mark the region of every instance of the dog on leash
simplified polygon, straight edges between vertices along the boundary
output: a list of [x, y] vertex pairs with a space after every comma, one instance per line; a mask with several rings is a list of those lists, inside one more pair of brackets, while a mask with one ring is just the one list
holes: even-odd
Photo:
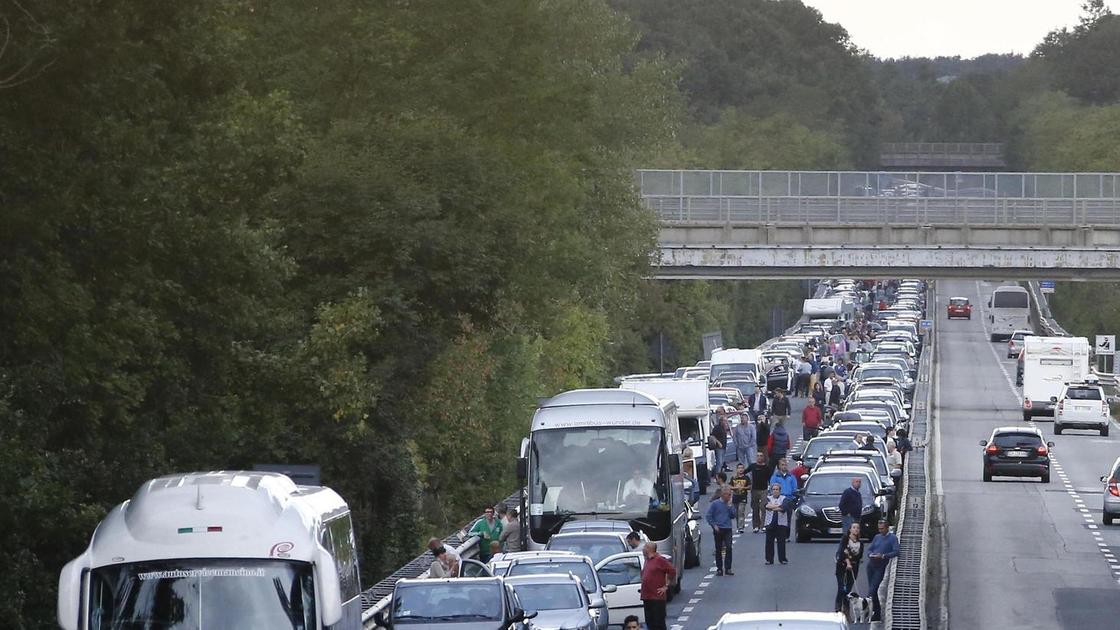
[[847, 609], [848, 619], [850, 623], [869, 623], [871, 619], [873, 610], [872, 602], [870, 597], [861, 597], [858, 592], [852, 591], [847, 598]]

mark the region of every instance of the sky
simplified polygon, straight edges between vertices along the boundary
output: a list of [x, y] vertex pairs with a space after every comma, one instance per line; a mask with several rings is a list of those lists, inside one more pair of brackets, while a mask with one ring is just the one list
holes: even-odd
[[[1083, 0], [801, 0], [805, 4], [820, 10], [826, 21], [841, 24], [857, 46], [880, 58], [954, 56], [971, 58], [988, 53], [1028, 53], [1053, 29], [1078, 24]], [[1120, 13], [1120, 0], [1106, 0], [1113, 13]]]

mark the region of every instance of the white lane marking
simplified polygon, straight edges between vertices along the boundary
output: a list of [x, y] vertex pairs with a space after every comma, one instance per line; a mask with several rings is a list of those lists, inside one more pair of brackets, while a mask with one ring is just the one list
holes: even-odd
[[690, 599], [688, 603], [693, 605], [701, 602], [701, 599], [697, 598], [692, 598], [694, 599]]
[[702, 588], [707, 588], [710, 584], [710, 582], [700, 582], [698, 586]]
[[687, 607], [682, 608], [682, 612], [685, 613], [691, 613], [694, 609], [695, 608], [691, 606], [687, 606]]

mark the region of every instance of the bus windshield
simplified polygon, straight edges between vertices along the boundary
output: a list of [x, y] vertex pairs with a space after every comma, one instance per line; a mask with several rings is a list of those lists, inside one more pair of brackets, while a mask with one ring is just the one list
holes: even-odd
[[[648, 524], [669, 522], [668, 470], [661, 428], [603, 426], [599, 427], [577, 427], [536, 431], [532, 436], [529, 478], [530, 521], [535, 540], [544, 543], [566, 521], [577, 516], [592, 516], [624, 520], [640, 519]], [[668, 536], [667, 526], [661, 537], [646, 529], [651, 539], [660, 540]]]
[[92, 570], [90, 575], [89, 628], [96, 630], [140, 630], [149, 628], [195, 630], [249, 628], [286, 628], [302, 630], [317, 628], [312, 565], [300, 562], [248, 559], [174, 559], [105, 566]]
[[1026, 291], [996, 291], [993, 295], [992, 308], [1015, 308], [1024, 309], [1029, 308], [1028, 297]]

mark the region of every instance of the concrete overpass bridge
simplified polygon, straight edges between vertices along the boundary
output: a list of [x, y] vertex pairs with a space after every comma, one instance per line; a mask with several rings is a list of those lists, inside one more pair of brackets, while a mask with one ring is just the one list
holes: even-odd
[[661, 219], [661, 259], [656, 278], [763, 278], [853, 275], [916, 275], [926, 277], [1014, 277], [1024, 279], [1120, 279], [1120, 173], [951, 173], [640, 170], [636, 175], [644, 202]]

